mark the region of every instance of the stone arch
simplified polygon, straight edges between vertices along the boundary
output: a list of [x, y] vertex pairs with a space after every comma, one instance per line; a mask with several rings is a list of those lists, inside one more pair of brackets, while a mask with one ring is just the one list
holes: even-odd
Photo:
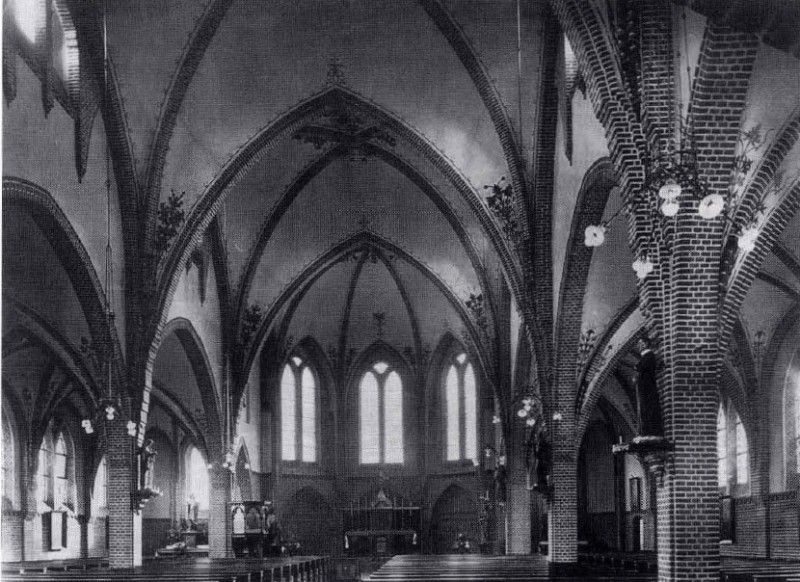
[[352, 398], [352, 394], [357, 392], [357, 385], [363, 375], [373, 363], [379, 360], [385, 360], [398, 372], [403, 380], [404, 393], [410, 387], [414, 391], [413, 381], [415, 377], [408, 361], [394, 347], [382, 340], [377, 340], [358, 355], [348, 371], [344, 399]]
[[236, 455], [236, 461], [231, 493], [231, 501], [253, 500], [253, 490], [251, 480], [251, 470], [250, 457], [246, 442], [241, 438]]
[[[257, 332], [253, 336], [247, 347], [243, 370], [249, 370], [267, 333], [268, 329], [288, 301], [291, 306], [286, 313], [291, 313], [316, 280], [351, 251], [366, 246], [387, 252], [406, 262], [419, 271], [440, 290], [461, 318], [469, 332], [469, 337], [474, 345], [474, 353], [483, 370], [490, 369], [491, 356], [481, 339], [481, 334], [476, 324], [468, 312], [465, 305], [439, 277], [423, 264], [394, 243], [368, 231], [362, 231], [331, 248], [305, 268], [290, 284], [285, 287], [281, 294], [268, 309]], [[349, 386], [348, 370], [341, 375], [343, 387]], [[234, 398], [239, 398], [241, 394], [236, 394]]]
[[[222, 417], [219, 404], [220, 400], [211, 370], [211, 365], [206, 351], [201, 339], [190, 321], [183, 318], [172, 319], [165, 327], [163, 337], [165, 338], [174, 333], [179, 341], [192, 367], [201, 396], [206, 416], [206, 425], [204, 429], [208, 457], [220, 456], [223, 448]], [[149, 391], [145, 387], [146, 395], [145, 400], [149, 400]], [[143, 439], [143, 431], [140, 431], [140, 446]], [[150, 385], [152, 385], [152, 367], [151, 373]]]
[[155, 303], [155, 316], [151, 322], [145, 336], [152, 339], [145, 371], [145, 390], [149, 389], [153, 362], [171, 299], [177, 286], [177, 273], [219, 209], [226, 194], [244, 175], [260, 155], [280, 139], [299, 129], [302, 124], [321, 115], [331, 106], [345, 106], [354, 108], [375, 118], [387, 128], [407, 141], [441, 172], [466, 201], [477, 218], [499, 258], [504, 274], [521, 310], [538, 361], [546, 361], [542, 354], [548, 345], [535, 313], [534, 305], [529, 300], [516, 257], [501, 234], [498, 225], [479, 196], [460, 173], [429, 141], [395, 117], [351, 91], [338, 87], [332, 87], [299, 104], [254, 137], [235, 154], [195, 205], [159, 271]]
[[[395, 153], [387, 149], [367, 143], [363, 145], [362, 149], [395, 169], [407, 178], [426, 195], [447, 220], [468, 256], [482, 288], [486, 292], [491, 320], [496, 321], [496, 303], [486, 270], [477, 250], [461, 220], [455, 213], [440, 190], [432, 184], [414, 167]], [[251, 249], [239, 285], [239, 297], [237, 303], [237, 322], [241, 320], [241, 316], [261, 255], [274, 230], [295, 199], [309, 183], [331, 163], [350, 153], [346, 146], [335, 146], [314, 160], [303, 169], [286, 188], [281, 197], [262, 224], [255, 244]], [[387, 263], [387, 269], [391, 269], [391, 265]]]
[[[15, 310], [15, 315], [20, 321], [19, 325], [13, 327], [3, 335], [4, 358], [10, 356], [19, 347], [35, 345], [51, 355], [53, 359], [60, 363], [73, 382], [82, 388], [80, 393], [85, 407], [84, 414], [90, 416], [102, 397], [103, 390], [96, 375], [90, 368], [84, 356], [65, 338], [41, 316], [10, 296], [3, 297]], [[64, 395], [53, 394], [53, 399], [43, 403], [49, 408], [38, 407], [36, 412], [40, 415], [45, 415], [50, 412], [49, 407], [57, 405], [59, 396], [63, 397]]]
[[86, 249], [66, 216], [50, 193], [35, 184], [19, 178], [3, 177], [3, 203], [11, 207], [17, 207], [32, 217], [47, 238], [67, 274], [79, 300], [93, 340], [99, 345], [110, 346], [114, 366], [115, 382], [120, 387], [128, 385], [124, 382], [122, 370], [124, 359], [116, 327], [109, 323], [106, 313], [107, 297]]
[[[639, 339], [646, 336], [647, 332], [646, 327], [642, 326], [638, 329], [617, 348], [612, 357], [605, 361], [603, 366], [594, 374], [587, 389], [577, 417], [575, 447], [579, 447], [593, 412], [602, 394], [602, 387], [622, 360], [636, 344]], [[666, 412], [663, 406], [663, 391], [660, 391], [662, 413], [666, 422]], [[608, 337], [606, 341], [612, 339]]]
[[145, 240], [152, 240], [155, 229], [158, 206], [164, 169], [171, 139], [185, 97], [195, 73], [203, 59], [206, 50], [213, 40], [217, 30], [234, 0], [213, 0], [208, 5], [193, 31], [172, 77], [163, 103], [154, 135], [148, 163], [145, 190]]
[[439, 0], [422, 0], [422, 5], [456, 54], [469, 75], [489, 114], [503, 149], [504, 155], [510, 174], [517, 207], [522, 210], [520, 214], [523, 219], [523, 228], [526, 233], [530, 231], [532, 206], [529, 200], [529, 190], [523, 164], [522, 144], [515, 137], [511, 121], [498, 91], [475, 49], [469, 42], [460, 26]]
[[453, 548], [459, 534], [463, 533], [470, 542], [471, 547], [476, 551], [479, 540], [479, 533], [477, 527], [477, 508], [475, 496], [471, 494], [459, 484], [452, 483], [441, 492], [432, 505], [430, 524], [428, 528], [429, 546], [434, 554], [454, 553]]
[[476, 430], [478, 453], [481, 454], [481, 444], [483, 433], [482, 411], [492, 407], [493, 392], [486, 389], [486, 375], [479, 362], [472, 355], [472, 351], [448, 330], [441, 337], [429, 360], [425, 377], [425, 401], [428, 412], [427, 427], [435, 427], [428, 430], [427, 437], [430, 443], [435, 444], [430, 454], [434, 459], [445, 453], [446, 436], [444, 432], [445, 422], [438, 422], [445, 419], [444, 400], [443, 390], [445, 378], [454, 357], [460, 353], [466, 354], [468, 361], [472, 366], [476, 384]]
[[[334, 467], [338, 464], [341, 453], [339, 432], [341, 413], [339, 405], [340, 388], [329, 358], [315, 338], [307, 335], [297, 343], [286, 355], [280, 363], [279, 374], [281, 373], [289, 357], [296, 355], [310, 363], [310, 368], [315, 377], [317, 392], [317, 424], [318, 428], [317, 449], [318, 463], [322, 466]], [[281, 335], [285, 339], [285, 330]]]
[[[324, 555], [339, 554], [342, 542], [341, 531], [338, 526], [339, 518], [335, 514], [334, 505], [319, 491], [315, 487], [305, 486], [295, 492], [281, 516], [283, 535], [291, 541], [297, 541], [300, 545], [301, 554]], [[330, 519], [320, 519], [320, 515], [328, 515]]]
[[[554, 332], [556, 381], [554, 387], [557, 391], [559, 386], [573, 386], [572, 366], [560, 364], [560, 360], [565, 359], [570, 362], [577, 357], [584, 300], [593, 253], [593, 249], [585, 245], [583, 238], [586, 227], [600, 222], [612, 189], [617, 182], [613, 166], [608, 158], [601, 158], [594, 163], [585, 174], [576, 203], [565, 258], [560, 287], [558, 309]], [[555, 401], [563, 401], [565, 396], [572, 397], [571, 392], [564, 395], [554, 394]]]
[[588, 541], [591, 546], [599, 549], [615, 547], [617, 538], [616, 523], [614, 512], [616, 492], [614, 485], [614, 460], [612, 454], [612, 446], [616, 441], [616, 428], [614, 420], [601, 400], [584, 433], [578, 456], [578, 525], [579, 537]]

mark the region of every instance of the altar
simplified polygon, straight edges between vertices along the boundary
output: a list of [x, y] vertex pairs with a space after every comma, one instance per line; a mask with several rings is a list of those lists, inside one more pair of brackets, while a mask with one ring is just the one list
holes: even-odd
[[344, 546], [346, 554], [356, 556], [363, 555], [382, 556], [417, 553], [419, 552], [421, 525], [421, 512], [419, 506], [401, 498], [389, 498], [381, 489], [376, 498], [370, 499], [362, 498], [343, 510]]

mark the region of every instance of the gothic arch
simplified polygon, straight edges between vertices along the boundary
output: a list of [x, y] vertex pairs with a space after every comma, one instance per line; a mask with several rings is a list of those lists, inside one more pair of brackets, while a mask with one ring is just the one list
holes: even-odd
[[[346, 256], [348, 252], [366, 246], [385, 251], [405, 261], [420, 272], [440, 290], [458, 314], [469, 332], [469, 336], [476, 348], [474, 353], [483, 370], [490, 369], [488, 363], [491, 359], [476, 324], [468, 312], [465, 305], [439, 277], [423, 264], [394, 243], [367, 231], [363, 231], [331, 248], [304, 269], [282, 292], [269, 308], [264, 316], [260, 327], [248, 344], [243, 371], [249, 370], [268, 331], [276, 316], [287, 302], [291, 302], [288, 312], [291, 313], [302, 297], [325, 272]], [[348, 385], [347, 374], [345, 370], [344, 385]], [[236, 394], [234, 398], [239, 399], [240, 394]]]
[[[236, 457], [236, 461], [232, 487], [231, 498], [233, 501], [254, 500], [251, 479], [251, 468], [250, 457], [246, 442], [240, 438], [239, 445], [235, 451]], [[238, 491], [238, 499], [236, 494]]]
[[[165, 327], [163, 337], [165, 338], [174, 333], [179, 341], [192, 367], [197, 385], [201, 395], [206, 416], [205, 439], [209, 457], [221, 454], [223, 445], [222, 438], [222, 416], [219, 403], [221, 398], [215, 385], [210, 362], [204, 346], [192, 323], [188, 320], [183, 318], [172, 319]], [[148, 382], [145, 388], [144, 400], [149, 400], [150, 386], [152, 387], [154, 366], [150, 366], [148, 377]], [[140, 432], [140, 446], [143, 439], [142, 430]], [[145, 419], [143, 414], [142, 424]]]
[[428, 531], [429, 546], [434, 553], [452, 553], [453, 546], [459, 534], [463, 533], [473, 546], [478, 543], [477, 518], [477, 506], [473, 495], [460, 485], [455, 483], [451, 483], [443, 489], [431, 505], [431, 513]]
[[145, 385], [149, 382], [150, 370], [169, 304], [177, 286], [176, 274], [179, 266], [184, 264], [191, 250], [195, 246], [217, 212], [230, 188], [237, 183], [262, 153], [271, 147], [279, 139], [300, 128], [301, 124], [322, 115], [329, 106], [346, 106], [368, 114], [419, 151], [452, 185], [469, 205], [498, 256], [505, 276], [522, 312], [526, 330], [533, 336], [532, 345], [539, 361], [546, 361], [541, 352], [547, 344], [535, 314], [534, 306], [529, 300], [516, 258], [501, 234], [497, 224], [485, 205], [463, 176], [423, 137], [390, 114], [352, 92], [338, 87], [332, 87], [301, 103], [253, 138], [237, 152], [194, 206], [159, 272], [155, 304], [155, 315], [145, 336], [151, 338]]
[[122, 370], [124, 359], [116, 327], [110, 324], [105, 312], [107, 297], [86, 250], [70, 222], [50, 193], [35, 184], [19, 178], [3, 177], [3, 203], [11, 207], [17, 207], [33, 218], [47, 238], [69, 278], [72, 286], [76, 293], [93, 340], [99, 345], [111, 346], [116, 384], [120, 386], [127, 386], [122, 377]]

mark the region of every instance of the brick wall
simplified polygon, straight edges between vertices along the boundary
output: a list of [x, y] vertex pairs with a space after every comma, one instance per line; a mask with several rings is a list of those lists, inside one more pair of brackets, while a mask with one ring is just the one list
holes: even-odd
[[89, 519], [87, 524], [88, 552], [88, 557], [103, 557], [108, 555], [108, 543], [107, 536], [108, 520], [106, 516], [94, 516]]
[[2, 527], [0, 530], [0, 543], [2, 546], [2, 561], [20, 561], [23, 557], [23, 513], [19, 511], [4, 511], [2, 515]]
[[750, 497], [734, 499], [735, 523], [735, 531], [733, 543], [722, 543], [720, 547], [722, 556], [732, 556], [756, 558], [766, 557], [766, 509], [762, 499]]
[[771, 556], [776, 559], [800, 559], [800, 500], [797, 490], [778, 494], [773, 494], [768, 497], [768, 505], [770, 517], [770, 526]]

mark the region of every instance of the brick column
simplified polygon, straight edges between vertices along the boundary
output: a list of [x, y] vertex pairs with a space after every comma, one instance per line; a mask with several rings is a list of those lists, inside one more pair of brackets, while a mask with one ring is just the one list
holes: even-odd
[[551, 482], [553, 487], [549, 504], [548, 535], [548, 558], [551, 562], [562, 563], [577, 563], [577, 455], [574, 449], [574, 430], [570, 430], [563, 420], [559, 422], [550, 421], [553, 428], [553, 462]]
[[114, 421], [106, 421], [108, 487], [107, 494], [109, 540], [109, 564], [111, 568], [128, 568], [142, 564], [141, 545], [141, 516], [134, 513], [132, 506], [134, 495], [135, 460], [133, 452], [134, 440], [127, 432], [126, 421], [119, 413]]
[[209, 558], [223, 558], [232, 556], [230, 522], [228, 516], [228, 504], [231, 499], [231, 482], [232, 476], [231, 472], [215, 463], [209, 470], [210, 488], [209, 529]]
[[665, 435], [675, 449], [667, 455], [664, 474], [657, 479], [657, 537], [659, 580], [672, 582], [689, 581], [715, 581], [719, 579], [719, 498], [717, 480], [716, 418], [718, 409], [721, 362], [718, 313], [719, 291], [719, 249], [723, 220], [706, 221], [693, 212], [681, 212], [671, 247], [673, 262], [659, 265], [659, 270], [670, 282], [663, 281], [664, 293], [662, 353], [666, 366], [660, 377], [665, 424]]
[[80, 558], [85, 559], [89, 557], [88, 530], [90, 522], [89, 516], [85, 514], [79, 514], [76, 520], [80, 529], [80, 547], [79, 554]]
[[[527, 478], [523, 467], [519, 467], [510, 474], [506, 484], [506, 554], [531, 554], [531, 512], [530, 499], [531, 493], [527, 487]], [[520, 461], [514, 465], [523, 465]]]

